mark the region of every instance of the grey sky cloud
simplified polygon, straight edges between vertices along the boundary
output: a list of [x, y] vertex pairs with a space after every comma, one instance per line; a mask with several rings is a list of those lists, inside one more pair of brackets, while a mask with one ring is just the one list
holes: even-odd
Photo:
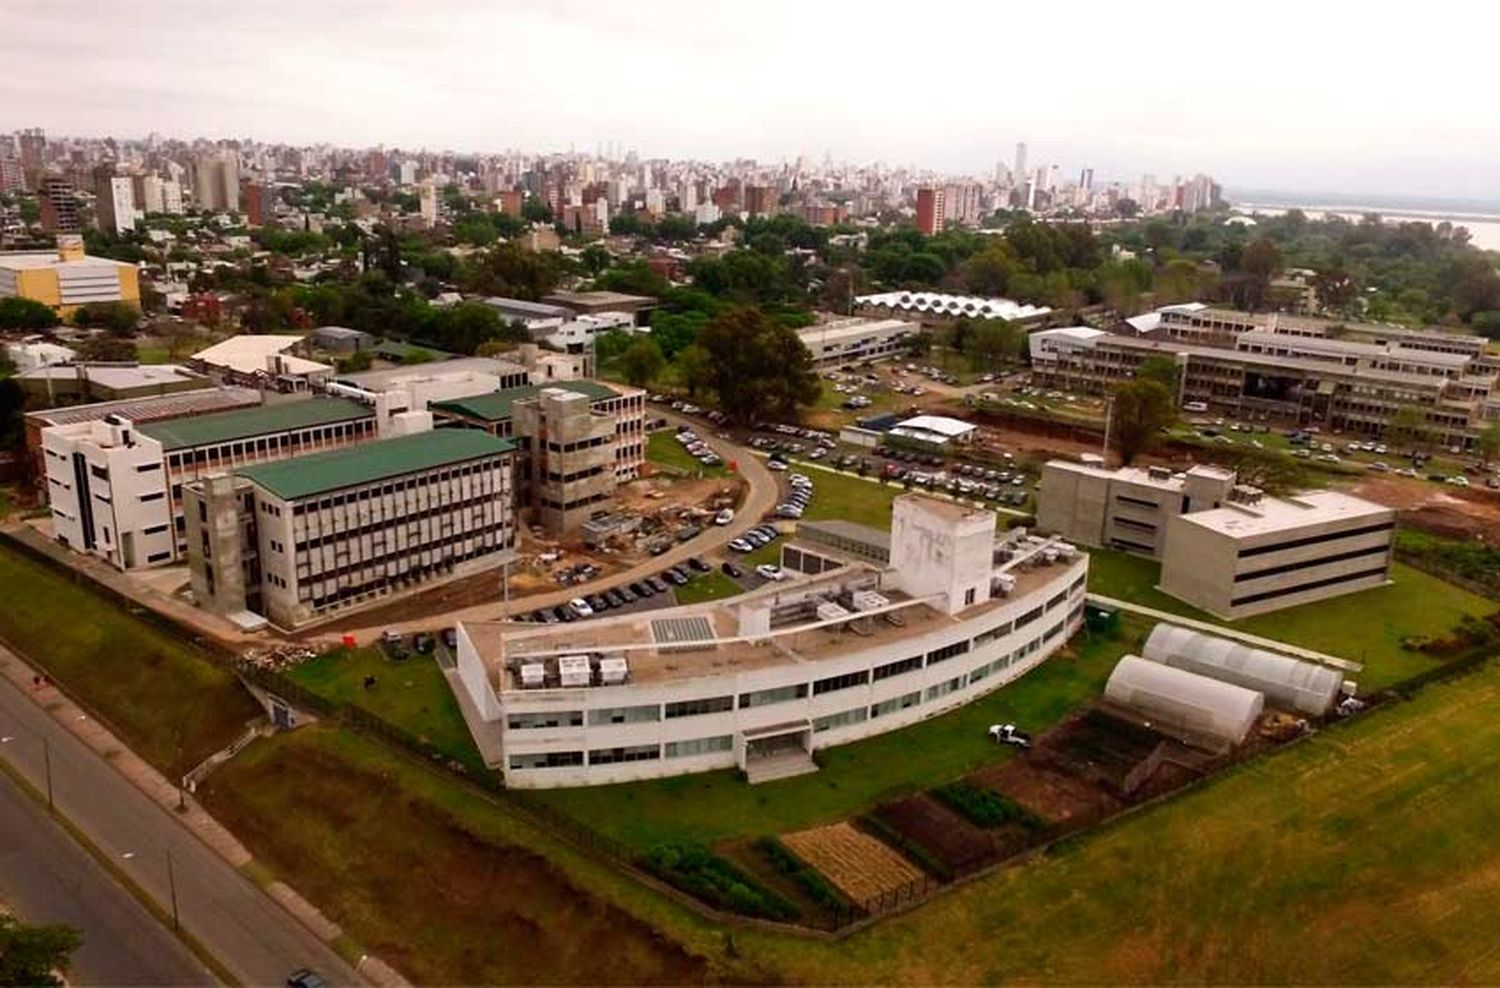
[[5, 0], [0, 3], [0, 128], [40, 126], [61, 134], [248, 136], [273, 141], [483, 150], [592, 148], [606, 140], [654, 156], [779, 160], [805, 154], [986, 175], [1024, 139], [1035, 161], [1122, 178], [1208, 171], [1231, 185], [1500, 198], [1500, 125], [1490, 107], [1492, 44], [1500, 13], [1490, 5], [1442, 0], [1411, 6], [1273, 0], [1253, 4], [1074, 2], [1067, 4], [867, 0], [632, 0], [457, 0], [334, 2], [156, 0], [147, 6], [102, 0]]

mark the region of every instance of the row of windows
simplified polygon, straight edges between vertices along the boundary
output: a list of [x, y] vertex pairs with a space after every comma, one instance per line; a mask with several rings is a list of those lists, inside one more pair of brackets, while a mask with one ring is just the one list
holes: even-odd
[[446, 503], [383, 520], [373, 520], [369, 523], [347, 527], [331, 526], [327, 534], [311, 534], [311, 529], [321, 526], [309, 526], [309, 536], [296, 541], [296, 550], [300, 553], [315, 550], [323, 546], [360, 538], [367, 535], [375, 536], [405, 527], [410, 531], [410, 527], [435, 518], [446, 517], [450, 520], [444, 528], [453, 529], [452, 517], [466, 510], [475, 510], [474, 524], [485, 524], [484, 514], [494, 516], [494, 510], [483, 512], [477, 509], [501, 507], [492, 495], [481, 495], [463, 500]]
[[332, 426], [308, 428], [293, 432], [175, 452], [168, 456], [168, 463], [174, 473], [184, 467], [203, 466], [223, 466], [268, 458], [281, 458], [294, 456], [306, 451], [303, 447], [333, 444], [345, 445], [374, 436], [376, 429], [373, 417]]
[[1395, 522], [1386, 522], [1344, 530], [1243, 549], [1238, 552], [1238, 558], [1246, 558], [1280, 551], [1366, 535], [1393, 531]]
[[1231, 606], [1238, 606], [1328, 587], [1343, 583], [1352, 582], [1385, 575], [1387, 567], [1383, 566], [1344, 574], [1268, 591], [1238, 597], [1231, 599]]
[[[297, 577], [302, 581], [330, 580], [369, 568], [389, 568], [389, 564], [415, 561], [416, 557], [433, 554], [469, 542], [497, 548], [506, 543], [509, 526], [503, 522], [456, 532], [445, 526], [444, 532], [423, 538], [420, 532], [407, 532], [404, 546], [392, 534], [392, 547], [387, 548], [385, 539], [372, 539], [369, 552], [351, 551], [363, 547], [344, 542], [312, 554], [299, 550], [296, 556]], [[399, 568], [392, 574], [399, 575]]]
[[1375, 555], [1384, 555], [1389, 549], [1388, 545], [1382, 545], [1323, 556], [1298, 562], [1289, 563], [1278, 566], [1236, 574], [1234, 579], [1236, 583], [1333, 563], [1355, 560]]
[[[300, 501], [293, 506], [293, 515], [300, 515], [327, 511], [332, 508], [406, 494], [404, 504], [410, 504], [410, 494], [429, 494], [432, 488], [468, 477], [477, 477], [481, 482], [499, 477], [504, 461], [496, 456], [399, 479], [379, 485], [368, 486], [355, 491], [343, 492], [312, 500]], [[491, 493], [504, 490], [504, 483], [482, 483], [481, 491]], [[398, 503], [392, 508], [401, 508], [403, 504]]]
[[[586, 763], [592, 766], [654, 760], [664, 757], [668, 759], [688, 757], [730, 751], [733, 747], [733, 735], [721, 735], [710, 737], [669, 742], [662, 745], [652, 744], [588, 750]], [[509, 765], [512, 770], [523, 770], [562, 767], [576, 767], [584, 765], [584, 753], [579, 751], [518, 754], [510, 756]]]
[[[387, 592], [393, 589], [391, 583], [392, 575], [381, 575], [358, 583], [353, 583], [320, 593], [319, 588], [299, 587], [299, 599], [309, 602], [316, 611], [368, 593]], [[489, 554], [499, 548], [497, 544], [487, 541], [465, 551], [444, 557], [430, 563], [411, 567], [404, 572], [397, 574], [398, 578], [417, 579], [429, 576], [476, 558]]]

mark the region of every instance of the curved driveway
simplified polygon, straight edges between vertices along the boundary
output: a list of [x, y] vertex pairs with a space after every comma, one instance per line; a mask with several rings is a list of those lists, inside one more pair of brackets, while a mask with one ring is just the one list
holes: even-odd
[[[694, 556], [704, 556], [722, 549], [731, 541], [762, 522], [780, 500], [780, 490], [775, 476], [763, 460], [748, 449], [716, 434], [708, 422], [687, 419], [666, 411], [662, 416], [670, 425], [689, 425], [727, 463], [733, 462], [747, 483], [748, 490], [733, 522], [726, 526], [710, 526], [702, 533], [689, 541], [676, 544], [661, 555], [652, 557], [624, 571], [603, 576], [584, 584], [576, 584], [557, 590], [511, 598], [511, 614], [558, 606], [575, 597], [598, 592], [655, 575]], [[453, 625], [459, 621], [495, 621], [501, 619], [504, 605], [498, 601], [435, 614], [398, 625], [402, 632], [429, 631]], [[353, 634], [359, 642], [374, 640], [389, 624], [378, 627], [361, 628], [348, 632], [326, 633], [313, 637], [336, 642], [346, 633]]]

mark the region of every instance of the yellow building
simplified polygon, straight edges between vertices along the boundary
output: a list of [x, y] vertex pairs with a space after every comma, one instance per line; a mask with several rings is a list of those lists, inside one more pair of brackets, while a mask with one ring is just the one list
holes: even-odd
[[64, 318], [81, 306], [94, 303], [122, 302], [140, 308], [139, 269], [133, 264], [86, 255], [80, 237], [59, 235], [57, 251], [0, 252], [0, 297], [15, 296], [31, 299], [53, 307]]

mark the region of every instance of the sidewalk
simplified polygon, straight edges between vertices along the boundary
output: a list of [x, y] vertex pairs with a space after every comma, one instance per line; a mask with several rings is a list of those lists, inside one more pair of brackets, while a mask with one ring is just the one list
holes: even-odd
[[[192, 798], [131, 750], [46, 678], [38, 682], [38, 672], [12, 651], [0, 645], [0, 674], [55, 722], [105, 761], [115, 772], [157, 806], [168, 811], [177, 822], [220, 859], [239, 872], [253, 859], [249, 851]], [[263, 892], [316, 938], [331, 947], [343, 934], [342, 928], [283, 882], [277, 881], [263, 888]], [[407, 981], [377, 958], [365, 956], [354, 969], [369, 984], [381, 986], [405, 986]]]

